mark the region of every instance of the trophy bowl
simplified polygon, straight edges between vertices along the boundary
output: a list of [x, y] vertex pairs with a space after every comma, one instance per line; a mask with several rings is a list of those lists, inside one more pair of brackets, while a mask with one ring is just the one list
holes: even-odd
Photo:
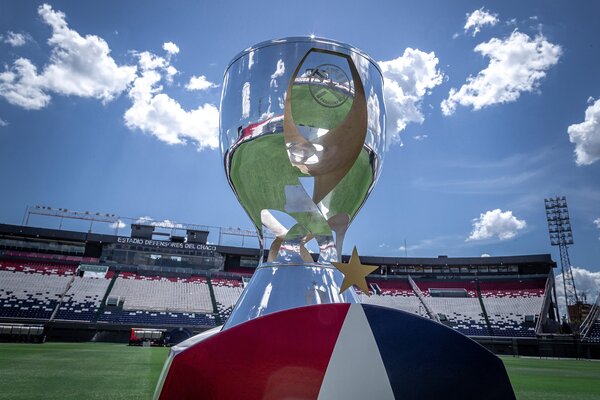
[[[225, 71], [220, 109], [220, 142], [226, 175], [232, 189], [257, 230], [261, 252], [259, 266], [235, 307], [224, 328], [276, 311], [305, 305], [358, 301], [353, 289], [339, 293], [343, 275], [331, 263], [340, 260], [345, 232], [374, 187], [381, 169], [385, 144], [385, 110], [383, 96], [383, 78], [378, 65], [366, 54], [350, 45], [327, 39], [308, 37], [292, 37], [260, 43], [245, 50], [233, 59]], [[266, 238], [272, 238], [265, 260], [264, 253]], [[316, 260], [309, 251], [311, 247], [319, 250]]]

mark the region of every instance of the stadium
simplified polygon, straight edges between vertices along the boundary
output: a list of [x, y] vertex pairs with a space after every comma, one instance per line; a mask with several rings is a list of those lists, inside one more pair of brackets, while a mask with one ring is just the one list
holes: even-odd
[[[250, 242], [254, 233], [244, 230], [172, 223], [163, 224], [132, 220], [129, 232], [96, 233], [92, 231], [107, 231], [107, 222], [124, 220], [113, 215], [36, 206], [29, 208], [23, 225], [0, 225], [0, 336], [3, 342], [36, 343], [27, 348], [27, 354], [62, 351], [68, 348], [70, 353], [97, 351], [99, 357], [137, 357], [148, 351], [155, 351], [154, 377], [132, 399], [145, 390], [150, 396], [166, 352], [162, 346], [136, 354], [133, 347], [125, 353], [116, 350], [127, 344], [146, 347], [177, 344], [193, 335], [224, 324], [259, 262], [259, 249], [253, 246], [230, 245], [232, 241]], [[449, 257], [422, 258], [363, 256], [361, 261], [379, 268], [367, 278], [372, 296], [360, 295], [361, 302], [393, 308], [433, 320], [470, 337], [496, 354], [507, 356], [584, 359], [600, 358], [600, 324], [597, 304], [589, 309], [583, 325], [575, 332], [560, 319], [554, 277], [556, 265], [549, 254], [496, 257], [453, 258]], [[19, 361], [23, 356], [19, 349], [5, 344], [2, 362]], [[72, 221], [91, 225], [87, 232], [64, 229]], [[523, 369], [519, 362], [531, 363], [536, 360], [507, 358], [506, 363]], [[59, 229], [35, 227], [30, 221], [42, 222], [46, 225], [58, 225]], [[318, 288], [306, 288], [318, 298]]]
[[[366, 7], [349, 20], [341, 18], [347, 12], [332, 1], [319, 4], [319, 13], [296, 13], [291, 10], [283, 31], [305, 31], [307, 21], [366, 47], [376, 58], [347, 43], [314, 34], [247, 43], [270, 31], [274, 38], [282, 15], [272, 5], [245, 10], [237, 5], [217, 6], [219, 12], [189, 6], [149, 11], [178, 23], [169, 33], [180, 37], [158, 38], [164, 27], [145, 25], [156, 18], [147, 12], [156, 5], [126, 11], [128, 18], [100, 13], [103, 4], [37, 6], [38, 20], [13, 27], [12, 21], [29, 22], [33, 4], [9, 7], [11, 24], [0, 30], [5, 72], [0, 73], [0, 166], [5, 189], [0, 209], [0, 399], [600, 399], [600, 273], [585, 269], [597, 262], [598, 173], [588, 166], [600, 160], [600, 101], [588, 90], [596, 75], [570, 62], [587, 37], [575, 43], [556, 27], [569, 25], [530, 5], [527, 14], [510, 16], [481, 7], [466, 15], [440, 3], [434, 31], [421, 33], [422, 25], [403, 4], [389, 15], [406, 15], [403, 20], [385, 21], [387, 6]], [[583, 255], [570, 262], [568, 247], [575, 244], [565, 194], [575, 201], [573, 220], [582, 228]], [[252, 229], [223, 227], [240, 222], [240, 215], [229, 211], [234, 198], [249, 217]], [[585, 121], [577, 123], [568, 107], [587, 98]], [[549, 252], [540, 198], [544, 197], [550, 245], [557, 248], [558, 258]], [[97, 211], [104, 206], [128, 215], [165, 215], [163, 221]], [[381, 191], [373, 192], [385, 162], [392, 164]], [[239, 21], [268, 20], [243, 33]], [[420, 47], [394, 48], [399, 37]], [[27, 205], [23, 220], [18, 217], [23, 205], [41, 202], [67, 206]], [[228, 65], [222, 64], [234, 49], [243, 48]], [[365, 21], [373, 19], [383, 32], [369, 28]], [[357, 216], [372, 193], [373, 205]], [[465, 117], [466, 108], [485, 118]], [[31, 52], [34, 43], [47, 60]], [[392, 150], [414, 140], [402, 153]], [[198, 24], [198, 13], [213, 17]], [[73, 211], [72, 207], [91, 207], [93, 211]], [[581, 26], [579, 12], [570, 25]], [[220, 163], [225, 176], [213, 173]], [[478, 61], [465, 55], [480, 52]]]

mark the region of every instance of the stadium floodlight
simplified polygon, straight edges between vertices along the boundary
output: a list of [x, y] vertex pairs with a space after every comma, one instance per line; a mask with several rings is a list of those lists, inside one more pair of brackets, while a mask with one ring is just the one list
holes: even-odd
[[569, 305], [577, 304], [579, 300], [573, 276], [568, 250], [568, 246], [574, 244], [572, 229], [569, 216], [567, 200], [565, 196], [557, 197], [544, 198], [547, 219], [550, 242], [552, 246], [558, 246], [560, 255], [561, 269], [563, 280], [563, 285], [565, 296], [565, 303], [567, 307], [567, 313], [569, 313]]

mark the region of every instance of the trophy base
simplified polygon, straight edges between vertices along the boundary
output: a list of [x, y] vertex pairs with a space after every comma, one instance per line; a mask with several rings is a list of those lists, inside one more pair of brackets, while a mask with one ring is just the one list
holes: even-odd
[[362, 304], [324, 304], [315, 306], [295, 308], [256, 319], [220, 332], [206, 332], [189, 342], [182, 351], [171, 352], [156, 389], [155, 400], [208, 399], [230, 400], [247, 399], [317, 399], [322, 400], [355, 399], [376, 399], [515, 400], [508, 375], [501, 360], [476, 342], [442, 324], [394, 309]]
[[330, 264], [310, 263], [297, 264], [279, 263], [263, 263], [256, 270], [233, 310], [223, 329], [227, 329], [255, 318], [275, 312], [310, 305], [337, 303], [358, 303], [358, 297], [352, 287], [340, 294], [340, 290], [344, 277], [342, 273]]

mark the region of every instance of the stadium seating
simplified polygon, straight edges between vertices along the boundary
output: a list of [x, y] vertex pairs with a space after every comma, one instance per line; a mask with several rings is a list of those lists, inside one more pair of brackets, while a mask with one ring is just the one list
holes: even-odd
[[212, 278], [211, 282], [217, 305], [217, 311], [223, 323], [229, 317], [243, 290], [242, 280], [217, 278]]
[[430, 309], [439, 317], [442, 323], [466, 335], [483, 336], [489, 335], [485, 319], [479, 299], [475, 298], [432, 297], [426, 297], [425, 301]]
[[104, 278], [98, 278], [76, 277], [65, 294], [60, 305], [57, 313], [55, 319], [63, 320], [86, 321], [92, 321], [97, 313], [104, 295], [109, 286], [112, 273], [110, 273]]
[[[181, 277], [165, 277], [153, 275], [143, 275], [132, 272], [120, 272], [108, 294], [113, 272], [109, 272], [105, 278], [75, 276], [76, 266], [49, 262], [23, 262], [0, 260], [0, 318], [47, 320], [53, 318], [59, 320], [90, 322], [97, 321], [111, 323], [176, 326], [199, 326], [210, 327], [226, 321], [243, 291], [243, 277], [219, 276], [208, 279], [203, 276]], [[359, 293], [360, 302], [388, 307], [426, 317], [429, 309], [444, 324], [464, 334], [476, 336], [535, 337], [535, 323], [540, 314], [545, 294], [545, 279], [485, 279], [478, 282], [471, 280], [418, 280], [411, 282], [406, 278], [368, 278], [372, 296]], [[596, 322], [586, 339], [600, 343], [600, 323]], [[102, 300], [105, 297], [121, 299], [117, 306], [109, 305], [100, 312]], [[482, 302], [490, 322], [487, 326]]]
[[589, 342], [596, 343], [600, 343], [600, 320], [596, 320], [592, 326], [585, 339]]
[[0, 312], [0, 317], [7, 318], [32, 319], [50, 319], [61, 297], [74, 277], [75, 268], [67, 265], [44, 263], [27, 263], [1, 260], [0, 265]]
[[169, 278], [157, 276], [148, 276], [127, 272], [123, 272], [118, 276], [110, 293], [110, 297], [118, 297], [124, 300], [122, 308], [113, 308], [104, 310], [98, 320], [103, 322], [133, 324], [148, 325], [204, 326], [211, 327], [216, 325], [209, 288], [206, 278], [197, 276], [188, 278]]
[[167, 325], [182, 326], [195, 326], [212, 327], [216, 326], [215, 318], [213, 314], [195, 313], [182, 313], [163, 311], [129, 310], [114, 309], [112, 310], [105, 310], [100, 317], [98, 321], [124, 324], [147, 325], [154, 325], [163, 326]]
[[426, 317], [427, 313], [424, 307], [410, 285], [407, 280], [402, 279], [386, 280], [375, 280], [369, 279], [368, 282], [372, 289], [370, 297], [363, 294], [359, 294], [360, 302], [366, 304], [379, 305], [404, 311]]
[[[480, 286], [482, 299], [487, 312], [490, 323], [494, 336], [521, 337], [535, 337], [535, 318], [539, 317], [544, 297], [545, 280], [535, 280], [516, 280], [495, 282], [491, 281], [481, 281]], [[534, 317], [531, 321], [526, 321], [526, 316]]]
[[117, 278], [109, 295], [124, 299], [123, 309], [130, 310], [164, 311], [190, 313], [213, 313], [213, 308], [208, 285], [205, 277], [179, 278], [168, 278], [156, 276], [147, 276], [130, 273], [121, 273]]

